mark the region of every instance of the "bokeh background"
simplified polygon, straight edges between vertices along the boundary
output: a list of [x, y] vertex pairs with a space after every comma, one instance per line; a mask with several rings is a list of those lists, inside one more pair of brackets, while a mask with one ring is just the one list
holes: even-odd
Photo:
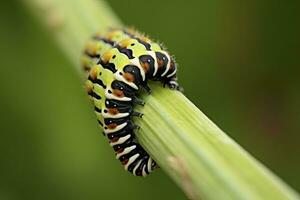
[[[124, 22], [137, 28], [164, 42], [167, 47], [176, 57], [180, 67], [179, 78], [187, 96], [219, 126], [253, 155], [294, 188], [300, 192], [300, 150], [299, 146], [300, 130], [300, 93], [299, 58], [300, 46], [299, 1], [257, 0], [250, 1], [192, 0], [183, 1], [177, 0], [162, 1], [158, 0], [145, 1], [137, 0], [110, 0], [109, 3]], [[170, 179], [160, 170], [145, 179], [136, 178], [123, 171], [119, 162], [114, 159], [113, 152], [97, 128], [95, 120], [82, 86], [80, 77], [49, 34], [23, 5], [21, 1], [3, 1], [0, 10], [0, 92], [0, 136], [0, 199], [152, 199], [185, 199], [184, 195]]]

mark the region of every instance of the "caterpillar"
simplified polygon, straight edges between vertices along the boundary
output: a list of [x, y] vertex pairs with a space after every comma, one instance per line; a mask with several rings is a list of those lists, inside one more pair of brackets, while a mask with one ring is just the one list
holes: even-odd
[[160, 81], [163, 85], [175, 90], [179, 90], [180, 88], [177, 82], [176, 74], [177, 68], [174, 60], [165, 49], [158, 43], [154, 42], [144, 35], [132, 29], [111, 29], [103, 34], [95, 34], [86, 45], [82, 58], [82, 65], [87, 75], [85, 86], [88, 94], [93, 103], [98, 122], [104, 134], [108, 139], [115, 152], [116, 156], [120, 161], [126, 170], [137, 176], [145, 176], [158, 167], [156, 163], [134, 137], [134, 131], [140, 128], [132, 122], [132, 117], [142, 117], [142, 114], [133, 110], [136, 105], [144, 106], [145, 102], [137, 97], [139, 93], [143, 88], [148, 94], [152, 93], [147, 80]]

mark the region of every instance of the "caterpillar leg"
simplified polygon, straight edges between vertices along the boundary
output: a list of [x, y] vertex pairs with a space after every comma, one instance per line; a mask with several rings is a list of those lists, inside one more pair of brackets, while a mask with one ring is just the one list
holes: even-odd
[[157, 166], [156, 162], [152, 159], [148, 153], [144, 150], [142, 146], [135, 142], [133, 142], [117, 154], [117, 159], [119, 159], [123, 165], [125, 169], [131, 173], [136, 176], [141, 176], [145, 177], [146, 176], [154, 170]]
[[134, 137], [133, 132], [129, 124], [128, 126], [121, 130], [117, 132], [108, 134], [107, 137], [108, 137], [110, 141], [110, 145], [113, 147], [116, 154], [116, 158], [121, 162], [124, 167], [124, 169], [136, 176], [146, 176], [155, 169], [157, 168], [157, 164], [143, 148], [143, 147], [134, 140]]
[[135, 124], [131, 121], [127, 123], [129, 123], [129, 125], [128, 125], [130, 129], [135, 130], [139, 130], [140, 128], [140, 126], [136, 124]]
[[184, 89], [180, 86], [179, 85], [177, 82], [177, 78], [175, 77], [171, 77], [173, 78], [167, 79], [162, 81], [163, 85], [163, 87], [167, 87], [166, 86], [171, 89], [173, 90], [177, 90], [182, 92], [183, 90]]
[[[132, 171], [133, 175], [137, 176], [141, 176], [145, 177], [146, 176], [150, 173], [155, 169], [157, 165], [155, 161], [147, 154], [139, 160], [134, 167]], [[130, 169], [129, 170], [131, 173]]]
[[182, 90], [182, 86], [181, 88], [176, 81], [171, 81], [165, 84], [170, 88], [170, 89], [175, 90], [181, 91]]
[[132, 99], [132, 102], [135, 104], [143, 106], [145, 105], [145, 102], [137, 97], [135, 95]]
[[133, 116], [137, 117], [142, 118], [142, 117], [144, 114], [139, 112], [133, 111], [131, 115], [132, 116]]
[[152, 91], [150, 87], [146, 84], [145, 84], [142, 86], [144, 90], [145, 90], [148, 95], [150, 95]]

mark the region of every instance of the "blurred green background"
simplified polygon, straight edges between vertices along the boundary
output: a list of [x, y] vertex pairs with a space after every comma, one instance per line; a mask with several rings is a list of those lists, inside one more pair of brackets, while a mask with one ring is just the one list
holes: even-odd
[[[132, 25], [165, 43], [168, 48], [176, 57], [180, 67], [179, 78], [187, 96], [219, 126], [253, 155], [298, 191], [300, 191], [300, 150], [299, 146], [300, 116], [300, 103], [299, 54], [300, 50], [299, 1], [256, 0], [250, 1], [191, 0], [187, 1], [174, 0], [170, 1], [153, 0], [149, 1], [133, 0], [109, 0], [110, 4], [125, 24]], [[83, 89], [80, 78], [69, 61], [65, 57], [51, 36], [19, 1], [5, 1], [1, 3], [0, 17], [0, 48], [1, 58], [0, 89], [1, 93], [0, 104], [0, 136], [0, 199], [174, 199], [185, 199], [184, 195], [161, 170], [144, 179], [134, 177], [124, 171], [119, 163], [114, 157], [111, 149], [97, 128], [94, 116]]]

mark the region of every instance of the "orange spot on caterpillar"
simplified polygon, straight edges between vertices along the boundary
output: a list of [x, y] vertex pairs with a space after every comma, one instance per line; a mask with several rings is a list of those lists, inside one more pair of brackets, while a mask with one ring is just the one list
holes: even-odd
[[108, 109], [108, 113], [109, 113], [113, 115], [115, 115], [119, 113], [119, 110], [116, 108], [110, 108]]
[[143, 68], [146, 74], [149, 70], [150, 68], [150, 67], [149, 63], [145, 62], [140, 62], [140, 63]]
[[118, 141], [120, 139], [117, 137], [115, 137], [111, 139], [110, 142], [114, 143]]
[[108, 125], [107, 124], [108, 129], [113, 129], [117, 127], [117, 124], [116, 123], [112, 123]]
[[134, 82], [135, 78], [134, 75], [133, 75], [130, 73], [124, 73], [124, 75], [123, 75], [125, 79], [129, 82]]
[[159, 59], [157, 60], [158, 64], [158, 68], [162, 68], [164, 64], [163, 60]]
[[127, 164], [129, 160], [127, 159], [126, 159], [120, 163], [122, 163], [122, 165], [126, 165]]
[[114, 95], [118, 97], [124, 97], [124, 92], [122, 90], [114, 89], [113, 92]]
[[121, 148], [117, 150], [116, 153], [119, 154], [123, 152], [124, 150], [125, 149]]

